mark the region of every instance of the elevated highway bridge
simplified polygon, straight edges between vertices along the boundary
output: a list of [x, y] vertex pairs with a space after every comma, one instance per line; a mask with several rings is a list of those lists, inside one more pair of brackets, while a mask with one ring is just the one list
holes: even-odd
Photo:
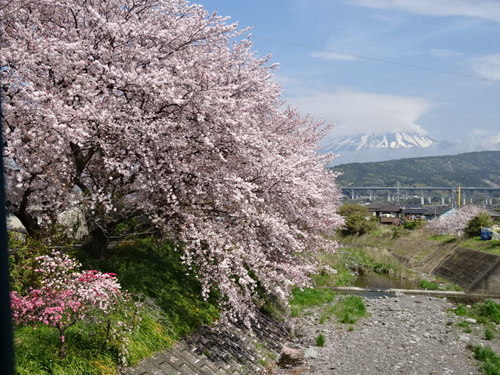
[[370, 186], [368, 187], [340, 187], [345, 197], [351, 200], [359, 200], [363, 199], [371, 201], [379, 200], [385, 200], [389, 202], [401, 203], [410, 200], [419, 200], [422, 205], [427, 204], [440, 203], [444, 205], [448, 204], [453, 205], [463, 205], [471, 203], [489, 206], [500, 203], [500, 187], [426, 187], [406, 186], [384, 187]]

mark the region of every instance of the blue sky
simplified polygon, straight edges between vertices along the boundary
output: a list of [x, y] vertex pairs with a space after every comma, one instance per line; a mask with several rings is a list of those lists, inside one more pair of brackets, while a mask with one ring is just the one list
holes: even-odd
[[274, 78], [281, 83], [287, 100], [303, 113], [310, 113], [314, 118], [335, 122], [335, 127], [330, 137], [378, 131], [402, 131], [423, 130], [432, 138], [457, 144], [449, 153], [489, 150], [500, 150], [500, 0], [214, 0], [198, 0], [208, 11], [231, 17], [230, 22], [238, 22], [241, 28], [250, 27], [255, 50], [261, 55], [272, 54], [272, 61], [281, 65]]

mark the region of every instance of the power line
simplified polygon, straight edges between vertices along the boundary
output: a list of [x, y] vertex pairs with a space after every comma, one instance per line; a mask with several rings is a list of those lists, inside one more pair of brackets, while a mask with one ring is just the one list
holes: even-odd
[[500, 80], [464, 74], [453, 72], [417, 65], [409, 64], [393, 61], [359, 55], [350, 53], [327, 49], [321, 48], [290, 42], [268, 38], [252, 35], [253, 38], [272, 42], [306, 49], [319, 51], [338, 54], [350, 57], [378, 62], [410, 68], [424, 70], [444, 74], [452, 75], [472, 79], [500, 83]]

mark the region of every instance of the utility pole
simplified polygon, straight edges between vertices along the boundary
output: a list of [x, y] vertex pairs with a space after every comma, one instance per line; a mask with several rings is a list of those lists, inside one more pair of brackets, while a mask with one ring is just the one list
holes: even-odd
[[[0, 361], [2, 370], [2, 374], [9, 375], [14, 375], [14, 358], [12, 316], [10, 306], [10, 278], [8, 252], [7, 222], [6, 215], [5, 182], [3, 170], [3, 146], [2, 131], [0, 131], [0, 166], [2, 167], [0, 171], [0, 348]], [[2, 98], [0, 93], [0, 125], [3, 130]]]
[[397, 185], [397, 190], [396, 203], [399, 207], [400, 203], [400, 183], [398, 180]]

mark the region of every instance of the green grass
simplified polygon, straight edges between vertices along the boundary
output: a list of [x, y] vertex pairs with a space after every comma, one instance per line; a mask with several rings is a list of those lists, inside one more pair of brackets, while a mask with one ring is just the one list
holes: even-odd
[[494, 337], [495, 336], [493, 330], [492, 330], [489, 328], [485, 328], [484, 335], [485, 340], [492, 340]]
[[338, 322], [342, 324], [353, 324], [363, 317], [367, 316], [366, 307], [363, 299], [359, 296], [347, 296], [342, 300], [333, 305], [326, 308], [320, 318], [320, 324], [322, 324], [331, 318], [333, 315], [336, 316]]
[[464, 241], [460, 243], [460, 246], [463, 247], [476, 250], [488, 252], [500, 255], [500, 240], [481, 240], [480, 237], [474, 237]]
[[292, 292], [294, 298], [290, 301], [291, 309], [291, 316], [296, 317], [301, 315], [304, 309], [314, 306], [319, 306], [330, 302], [334, 300], [337, 294], [330, 289], [326, 288], [295, 288]]
[[351, 261], [364, 267], [372, 270], [377, 273], [396, 276], [405, 273], [404, 267], [401, 264], [389, 251], [385, 250], [384, 246], [379, 247], [368, 245], [369, 246], [364, 245], [360, 246], [356, 246], [348, 249], [348, 257]]
[[481, 369], [485, 375], [500, 375], [500, 356], [496, 353], [490, 347], [476, 346], [473, 349], [474, 357], [481, 362]]
[[[21, 327], [16, 329], [14, 338], [16, 354], [16, 366], [17, 374], [21, 375], [42, 374], [62, 374], [66, 375], [93, 374], [97, 375], [102, 374], [114, 374], [116, 371], [116, 359], [113, 352], [109, 351], [104, 353], [95, 353], [95, 349], [92, 349], [92, 343], [87, 335], [78, 332], [86, 327], [81, 323], [68, 329], [66, 334], [68, 345], [68, 352], [66, 357], [62, 359], [58, 356], [59, 340], [57, 330], [46, 326], [39, 326], [36, 331], [29, 327]], [[95, 347], [99, 347], [101, 343], [93, 343]]]
[[[469, 307], [459, 304], [454, 310], [455, 314], [462, 316], [466, 316], [474, 318], [480, 324], [485, 324], [484, 335], [484, 340], [493, 340], [495, 336], [494, 332], [496, 324], [500, 323], [500, 304], [497, 303], [491, 300], [487, 300], [481, 303], [477, 303]], [[478, 345], [473, 348], [474, 355], [477, 360], [481, 362], [481, 370], [486, 375], [500, 375], [500, 356], [492, 348], [480, 346]], [[471, 333], [472, 331], [468, 322], [463, 321], [456, 325], [464, 328], [464, 332]]]
[[500, 323], [500, 304], [497, 303], [491, 300], [487, 300], [482, 303], [478, 303], [471, 306], [468, 311], [468, 315], [476, 319], [480, 323], [484, 324], [489, 322], [496, 323], [496, 324]]
[[16, 327], [15, 334], [16, 368], [18, 374], [95, 375], [117, 374], [117, 366], [121, 366], [124, 353], [130, 365], [136, 364], [142, 359], [171, 346], [181, 337], [186, 335], [202, 324], [209, 324], [219, 317], [219, 311], [215, 300], [206, 302], [201, 299], [200, 286], [192, 273], [188, 275], [180, 260], [180, 255], [170, 243], [148, 239], [133, 242], [109, 250], [105, 260], [98, 261], [91, 259], [80, 257], [85, 269], [95, 269], [105, 272], [113, 272], [117, 274], [123, 289], [137, 296], [141, 306], [137, 312], [139, 320], [135, 320], [135, 330], [123, 347], [126, 348], [127, 354], [120, 350], [121, 343], [110, 342], [104, 345], [105, 337], [103, 327], [81, 322], [66, 330], [67, 356], [63, 359], [59, 357], [58, 352], [60, 346], [57, 329], [45, 326], [39, 326], [36, 331], [29, 327]]
[[126, 244], [110, 250], [104, 261], [84, 260], [85, 265], [91, 268], [97, 268], [105, 272], [115, 272], [123, 287], [133, 293], [145, 296], [154, 300], [164, 313], [174, 339], [187, 335], [196, 327], [214, 321], [218, 316], [215, 299], [208, 302], [203, 301], [201, 297], [201, 286], [192, 273], [188, 274], [185, 266], [181, 264], [180, 254], [169, 242], [160, 242], [153, 239], [147, 239]]
[[429, 239], [435, 241], [447, 244], [452, 243], [459, 242], [459, 238], [457, 236], [447, 235], [434, 235], [429, 238]]
[[499, 304], [492, 300], [486, 300], [483, 302], [477, 303], [469, 307], [467, 307], [462, 304], [458, 304], [454, 311], [456, 315], [463, 316], [467, 316], [476, 319], [478, 323], [483, 324], [500, 324], [500, 304]]
[[454, 243], [458, 246], [475, 250], [488, 252], [500, 255], [500, 240], [481, 240], [480, 236], [475, 237], [464, 240], [461, 241], [460, 237], [456, 236], [446, 235], [435, 235], [428, 238], [431, 240], [437, 241], [445, 244]]
[[336, 273], [329, 272], [323, 269], [317, 274], [312, 275], [312, 279], [316, 287], [348, 286], [353, 284], [355, 280], [355, 276], [346, 263], [346, 258], [345, 251], [339, 250], [335, 253], [323, 254], [320, 259], [321, 263], [328, 266], [336, 271]]
[[437, 284], [437, 283], [425, 280], [421, 280], [423, 281], [420, 281], [419, 285], [422, 289], [431, 290], [435, 290], [439, 289], [439, 284]]
[[458, 304], [456, 308], [454, 310], [455, 314], [459, 316], [463, 316], [467, 315], [468, 312], [466, 307], [462, 304]]
[[323, 347], [325, 344], [325, 336], [323, 334], [319, 334], [316, 339], [316, 346], [321, 347]]
[[[66, 358], [61, 359], [58, 354], [59, 348], [59, 340], [57, 330], [46, 326], [39, 326], [36, 331], [29, 327], [20, 327], [15, 330], [16, 369], [18, 375], [47, 374], [75, 375], [88, 374], [116, 374], [117, 366], [121, 364], [121, 354], [117, 347], [108, 345], [103, 351], [104, 336], [99, 328], [91, 324], [80, 322], [66, 330], [67, 352]], [[135, 363], [161, 349], [172, 346], [173, 341], [166, 327], [160, 324], [150, 312], [143, 311], [141, 315], [142, 319], [138, 324], [137, 328], [127, 344], [127, 348], [130, 354], [129, 359], [130, 363]]]

